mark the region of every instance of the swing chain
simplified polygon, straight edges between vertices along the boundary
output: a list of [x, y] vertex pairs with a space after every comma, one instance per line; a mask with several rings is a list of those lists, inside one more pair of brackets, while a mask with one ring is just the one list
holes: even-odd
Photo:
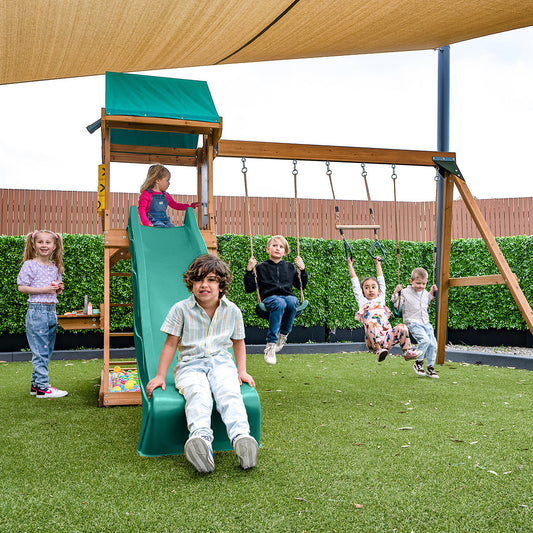
[[295, 177], [298, 173], [297, 166], [297, 160], [293, 160], [293, 169], [292, 173]]
[[398, 176], [397, 175], [395, 170], [396, 166], [395, 164], [392, 164], [392, 173], [391, 178], [392, 180], [396, 180]]
[[330, 162], [328, 161], [325, 162], [327, 169], [326, 174], [329, 176], [333, 175], [332, 174], [332, 170], [330, 168]]
[[244, 174], [248, 173], [247, 172], [246, 161], [246, 157], [242, 157], [241, 160], [243, 164], [241, 171]]
[[365, 168], [365, 163], [361, 163], [362, 173], [362, 177], [365, 178], [367, 177], [367, 172]]
[[439, 167], [437, 166], [435, 166], [436, 172], [434, 179], [437, 183], [439, 181], [440, 177]]

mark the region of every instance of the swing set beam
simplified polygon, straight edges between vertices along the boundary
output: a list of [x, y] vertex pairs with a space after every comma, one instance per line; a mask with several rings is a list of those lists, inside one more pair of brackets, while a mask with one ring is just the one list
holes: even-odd
[[451, 152], [424, 151], [353, 147], [324, 145], [315, 145], [284, 143], [229, 140], [221, 139], [218, 144], [218, 150], [217, 155], [221, 157], [242, 157], [264, 159], [273, 159], [342, 162], [388, 164], [422, 166], [435, 166], [434, 157], [455, 158], [455, 153]]

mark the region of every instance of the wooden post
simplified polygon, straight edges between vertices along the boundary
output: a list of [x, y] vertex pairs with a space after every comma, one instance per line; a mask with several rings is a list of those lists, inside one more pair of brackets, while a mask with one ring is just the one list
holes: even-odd
[[442, 223], [443, 230], [442, 243], [442, 250], [440, 260], [440, 276], [438, 284], [439, 288], [438, 313], [437, 334], [437, 355], [436, 362], [443, 365], [445, 358], [445, 351], [447, 332], [447, 319], [449, 282], [450, 272], [451, 232], [452, 227], [453, 193], [454, 181], [451, 174], [447, 170], [444, 174], [443, 220]]

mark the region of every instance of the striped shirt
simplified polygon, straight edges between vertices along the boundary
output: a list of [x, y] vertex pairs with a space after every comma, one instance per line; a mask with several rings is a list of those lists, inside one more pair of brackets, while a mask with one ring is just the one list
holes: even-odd
[[197, 302], [193, 294], [189, 298], [176, 303], [169, 312], [161, 328], [162, 332], [179, 337], [178, 352], [178, 361], [185, 362], [190, 360], [219, 355], [231, 356], [229, 349], [232, 345], [232, 340], [245, 339], [245, 333], [242, 314], [239, 308], [224, 296], [220, 300], [220, 304], [216, 310], [212, 320]]

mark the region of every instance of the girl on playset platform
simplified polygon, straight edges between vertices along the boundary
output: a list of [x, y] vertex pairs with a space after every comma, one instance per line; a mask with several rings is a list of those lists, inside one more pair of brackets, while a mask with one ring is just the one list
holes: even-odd
[[189, 207], [195, 208], [201, 206], [201, 202], [196, 202], [189, 204], [184, 204], [175, 202], [171, 195], [166, 192], [170, 184], [170, 172], [165, 166], [158, 164], [154, 164], [148, 170], [147, 176], [140, 190], [141, 193], [138, 202], [139, 217], [142, 225], [157, 227], [175, 227], [167, 213], [167, 208], [170, 207], [176, 210], [185, 210]]

